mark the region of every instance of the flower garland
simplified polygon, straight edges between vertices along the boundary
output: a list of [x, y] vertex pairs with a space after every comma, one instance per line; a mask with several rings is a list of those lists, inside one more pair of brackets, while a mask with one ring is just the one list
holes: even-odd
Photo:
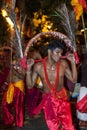
[[44, 68], [45, 78], [49, 88], [50, 88], [51, 92], [55, 93], [58, 86], [59, 74], [59, 72], [60, 62], [57, 63], [56, 70], [56, 78], [54, 86], [53, 87], [48, 78], [46, 67], [46, 63], [47, 57], [45, 57], [43, 61], [44, 64]]
[[85, 26], [83, 14], [83, 10], [87, 11], [87, 2], [84, 0], [71, 0], [71, 4], [74, 8], [74, 11], [76, 15], [76, 20], [77, 22], [80, 18], [80, 16], [82, 16], [82, 20], [84, 31], [84, 36], [86, 47], [87, 49], [87, 42], [86, 37]]
[[71, 4], [74, 8], [74, 11], [76, 15], [76, 21], [79, 21], [80, 17], [83, 13], [83, 8], [81, 4], [80, 4], [78, 0], [71, 0]]
[[87, 4], [85, 0], [71, 0], [71, 4], [74, 8], [74, 11], [76, 15], [76, 21], [77, 21], [81, 18], [79, 17], [83, 14], [83, 10], [84, 8], [86, 12], [87, 10]]

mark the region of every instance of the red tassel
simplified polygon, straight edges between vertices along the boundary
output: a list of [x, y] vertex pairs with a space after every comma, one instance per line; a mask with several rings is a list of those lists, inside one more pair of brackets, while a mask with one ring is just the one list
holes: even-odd
[[22, 67], [22, 68], [27, 69], [27, 66], [26, 57], [24, 57], [20, 59], [20, 63]]
[[76, 64], [78, 64], [80, 62], [79, 59], [77, 52], [78, 51], [74, 51], [75, 61], [76, 59]]

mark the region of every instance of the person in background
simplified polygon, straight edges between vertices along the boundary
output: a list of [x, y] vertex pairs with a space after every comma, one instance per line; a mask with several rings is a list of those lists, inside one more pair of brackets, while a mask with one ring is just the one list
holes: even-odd
[[[6, 81], [9, 75], [10, 69], [10, 58], [7, 57], [10, 57], [10, 54], [3, 51], [0, 55], [0, 89], [2, 96], [4, 92], [7, 88], [7, 84]], [[2, 54], [2, 55], [1, 56], [1, 54]], [[8, 59], [8, 60], [7, 61], [7, 59]]]
[[[42, 85], [40, 79], [40, 77], [38, 77], [38, 79], [36, 83], [32, 89], [28, 89], [28, 86], [26, 89], [27, 102], [28, 108], [28, 112], [29, 118], [35, 117], [33, 118], [39, 117], [39, 115], [35, 115], [33, 112], [37, 105], [40, 100], [42, 93], [40, 89], [37, 87], [40, 87]], [[33, 58], [33, 59], [37, 61], [35, 62], [40, 62], [38, 61], [43, 59], [42, 58], [40, 52], [34, 49], [33, 52], [30, 52], [29, 58]]]
[[66, 76], [71, 82], [76, 83], [77, 81], [77, 73], [75, 60], [74, 55], [70, 53], [66, 56], [68, 61], [70, 61], [71, 69], [71, 71], [68, 64], [66, 60], [64, 59], [62, 59], [62, 55], [64, 48], [64, 44], [57, 40], [52, 40], [48, 45], [48, 55], [43, 60], [43, 62], [35, 63], [34, 65], [34, 60], [32, 59], [28, 59], [27, 62], [26, 81], [27, 87], [31, 90], [37, 80], [37, 79], [39, 75], [43, 84], [43, 91], [42, 100], [35, 110], [34, 111], [35, 115], [36, 114], [40, 113], [40, 110], [43, 109], [44, 111], [46, 122], [48, 126], [49, 130], [59, 130], [57, 129], [66, 130], [75, 130], [74, 126], [72, 122], [72, 118], [70, 104], [68, 100], [68, 98], [66, 90], [64, 86], [64, 76]]
[[[5, 67], [4, 69], [1, 64], [0, 66], [0, 70], [1, 68], [0, 75], [0, 91], [3, 96], [4, 90], [5, 92], [7, 88], [7, 84], [6, 81], [8, 77], [10, 71], [10, 67], [6, 66]], [[4, 67], [4, 64], [3, 65]]]
[[4, 94], [2, 102], [2, 112], [3, 120], [5, 125], [10, 125], [15, 123], [15, 126], [20, 127], [22, 127], [24, 123], [24, 107], [25, 91], [25, 85], [24, 81], [25, 75], [25, 69], [24, 71], [22, 67], [21, 67], [19, 62], [17, 61], [18, 62], [13, 62], [10, 69], [10, 73], [7, 81], [8, 85], [7, 91]]
[[83, 127], [87, 126], [87, 50], [84, 50], [83, 52], [82, 59], [79, 69], [80, 73], [81, 74], [77, 76], [80, 76], [80, 83], [81, 85], [79, 95], [77, 99], [76, 107], [77, 109], [77, 117], [79, 120], [79, 125]]

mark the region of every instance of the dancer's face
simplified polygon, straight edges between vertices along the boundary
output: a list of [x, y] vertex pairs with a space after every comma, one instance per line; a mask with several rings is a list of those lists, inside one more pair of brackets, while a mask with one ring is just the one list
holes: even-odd
[[63, 51], [62, 49], [58, 48], [57, 48], [53, 50], [52, 53], [52, 59], [56, 62], [58, 62], [60, 59], [62, 55]]

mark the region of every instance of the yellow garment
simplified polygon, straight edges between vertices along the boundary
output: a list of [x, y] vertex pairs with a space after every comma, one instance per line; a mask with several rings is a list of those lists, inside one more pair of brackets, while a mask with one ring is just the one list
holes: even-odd
[[43, 86], [43, 84], [40, 77], [38, 77], [37, 81], [36, 84], [37, 82], [37, 87], [40, 88], [44, 87]]
[[14, 84], [15, 87], [20, 88], [18, 89], [24, 93], [24, 82], [25, 81], [21, 80], [19, 81], [18, 81], [15, 83]]
[[40, 77], [38, 77], [37, 82], [38, 86], [41, 81]]
[[11, 83], [9, 84], [6, 96], [6, 100], [9, 105], [13, 100], [14, 92], [14, 87], [16, 87], [21, 91], [24, 93], [24, 84], [23, 80], [19, 80], [21, 81], [17, 81], [16, 83]]
[[14, 87], [14, 84], [12, 83], [10, 83], [8, 87], [7, 93], [6, 96], [6, 100], [9, 105], [13, 100]]

